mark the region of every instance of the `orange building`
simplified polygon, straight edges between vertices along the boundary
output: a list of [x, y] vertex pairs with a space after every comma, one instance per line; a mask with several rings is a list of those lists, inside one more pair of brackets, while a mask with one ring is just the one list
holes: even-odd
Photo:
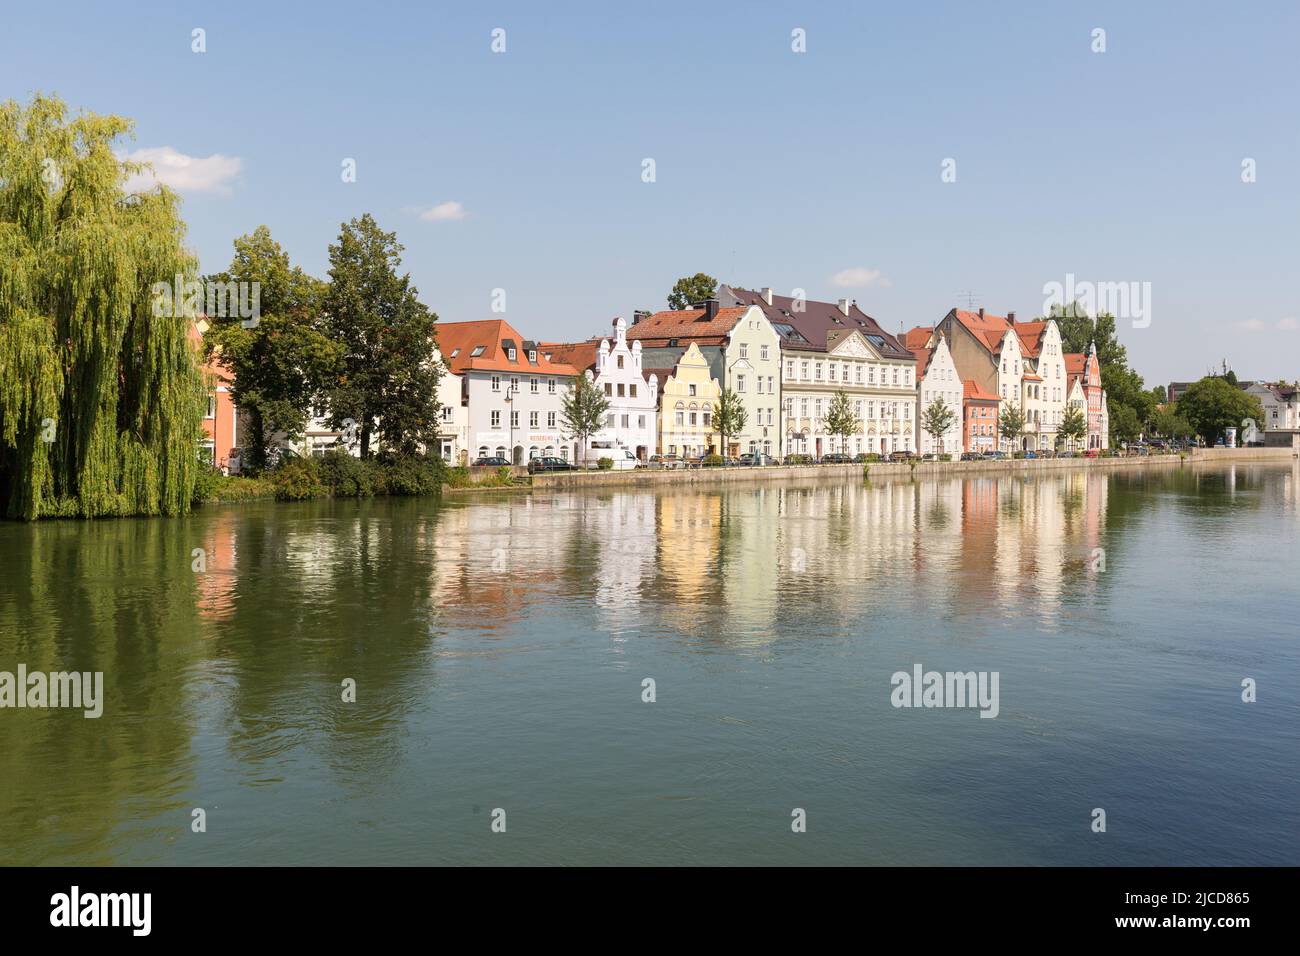
[[[215, 358], [209, 362], [204, 362], [202, 368], [209, 385], [208, 399], [202, 424], [204, 437], [200, 442], [201, 454], [224, 473], [228, 472], [232, 455], [237, 457], [238, 441], [237, 411], [229, 391], [232, 379], [228, 369]], [[190, 339], [198, 352], [202, 363], [202, 338], [210, 326], [205, 318], [201, 318], [190, 329]]]
[[972, 379], [963, 380], [963, 425], [962, 429], [963, 441], [963, 451], [968, 452], [990, 452], [996, 450], [999, 444], [998, 427], [999, 401], [998, 396], [982, 391]]

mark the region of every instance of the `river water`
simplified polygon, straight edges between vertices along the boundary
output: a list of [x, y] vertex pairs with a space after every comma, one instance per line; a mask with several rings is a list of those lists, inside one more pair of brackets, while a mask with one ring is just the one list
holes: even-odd
[[[487, 494], [449, 499], [242, 505], [204, 509], [184, 519], [0, 524], [0, 672], [102, 671], [102, 717], [71, 709], [0, 708], [0, 860], [7, 864], [512, 864], [1300, 864], [1300, 468], [1281, 463], [889, 482], [602, 493]], [[894, 673], [924, 671], [997, 674], [996, 717], [972, 707], [894, 707]]]

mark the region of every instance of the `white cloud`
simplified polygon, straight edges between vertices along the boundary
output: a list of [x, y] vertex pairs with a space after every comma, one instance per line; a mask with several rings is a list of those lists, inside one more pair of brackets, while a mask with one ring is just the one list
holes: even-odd
[[464, 219], [466, 214], [463, 205], [456, 201], [445, 201], [421, 212], [419, 218], [423, 221], [451, 221]]
[[887, 288], [891, 286], [891, 282], [880, 270], [870, 269], [862, 267], [854, 267], [837, 272], [830, 280], [835, 286], [850, 288], [862, 288], [874, 286], [881, 288]]
[[1300, 329], [1300, 321], [1293, 317], [1286, 317], [1273, 324], [1257, 319], [1251, 319], [1237, 322], [1233, 325], [1238, 331], [1253, 332], [1282, 331], [1295, 331]]
[[154, 168], [129, 177], [126, 186], [128, 192], [146, 191], [159, 182], [181, 193], [215, 193], [221, 195], [231, 195], [231, 182], [242, 170], [241, 158], [216, 154], [206, 157], [193, 157], [180, 152], [169, 146], [140, 149], [120, 156], [123, 160], [148, 163]]

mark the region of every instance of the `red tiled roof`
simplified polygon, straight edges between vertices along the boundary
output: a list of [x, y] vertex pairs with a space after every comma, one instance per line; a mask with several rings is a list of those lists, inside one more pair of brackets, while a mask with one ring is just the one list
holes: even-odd
[[673, 339], [693, 341], [698, 344], [713, 345], [722, 344], [745, 312], [747, 307], [720, 308], [712, 319], [705, 319], [705, 310], [695, 309], [662, 311], [649, 316], [629, 327], [626, 334], [629, 340], [642, 342], [643, 347], [663, 346]]
[[925, 347], [913, 348], [909, 347], [909, 349], [915, 357], [917, 362], [916, 373], [916, 380], [919, 382], [925, 375], [930, 361], [933, 356], [934, 349]]
[[1065, 353], [1063, 356], [1067, 376], [1078, 377], [1083, 375], [1086, 363], [1087, 355], [1083, 353]]
[[1022, 353], [1028, 357], [1033, 358], [1038, 357], [1041, 346], [1041, 341], [1047, 326], [1047, 321], [1037, 321], [1033, 322], [1016, 322], [1014, 328], [1021, 341]]
[[933, 329], [928, 327], [919, 326], [907, 331], [904, 337], [904, 343], [907, 348], [914, 351], [919, 348], [924, 348], [928, 342], [933, 333]]
[[[462, 374], [467, 371], [496, 371], [571, 376], [579, 374], [573, 366], [548, 360], [538, 343], [523, 339], [511, 325], [503, 320], [479, 320], [462, 322], [438, 322], [435, 326], [435, 337], [440, 351], [452, 372]], [[515, 361], [509, 360], [506, 342], [512, 342], [515, 350]], [[537, 349], [537, 362], [528, 362], [528, 349]], [[484, 349], [478, 357], [472, 354], [480, 345]]]
[[[720, 288], [720, 298], [730, 296], [742, 304], [758, 306], [777, 328], [782, 348], [825, 351], [832, 333], [856, 330], [868, 339], [884, 358], [913, 359], [912, 355], [898, 338], [886, 332], [875, 319], [868, 315], [855, 302], [847, 304], [847, 313], [840, 309], [838, 303], [801, 300], [797, 309], [794, 298], [773, 294], [770, 306], [760, 292], [725, 285]], [[793, 330], [794, 335], [787, 334], [780, 326]]]
[[982, 401], [991, 401], [995, 402], [1000, 401], [998, 397], [982, 391], [974, 380], [963, 380], [963, 396], [965, 400]]

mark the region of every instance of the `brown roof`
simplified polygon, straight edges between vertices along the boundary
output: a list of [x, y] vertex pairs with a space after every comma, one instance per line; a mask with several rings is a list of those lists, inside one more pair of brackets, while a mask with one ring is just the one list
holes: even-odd
[[744, 304], [760, 306], [777, 331], [783, 348], [826, 351], [828, 335], [833, 331], [846, 329], [859, 331], [886, 358], [915, 360], [913, 354], [894, 336], [884, 331], [875, 319], [865, 313], [855, 303], [849, 304], [847, 316], [836, 303], [802, 300], [801, 310], [795, 311], [795, 298], [772, 294], [772, 304], [768, 305], [761, 292], [722, 285], [720, 295]]
[[599, 337], [577, 343], [539, 343], [539, 349], [550, 356], [551, 361], [569, 365], [580, 371], [594, 369], [601, 342]]
[[[537, 342], [523, 339], [511, 325], [503, 320], [479, 320], [463, 322], [438, 322], [435, 326], [435, 336], [439, 350], [452, 372], [459, 374], [469, 371], [497, 371], [557, 375], [574, 377], [579, 372], [570, 365], [548, 360]], [[537, 362], [528, 361], [529, 349], [537, 349]], [[515, 361], [510, 361], [508, 350], [512, 346], [515, 350]], [[476, 357], [473, 352], [481, 347], [483, 351]]]
[[712, 319], [705, 319], [706, 313], [703, 309], [669, 310], [655, 313], [630, 326], [626, 334], [628, 339], [642, 342], [643, 347], [665, 346], [672, 339], [682, 339], [705, 345], [722, 345], [747, 308], [720, 308]]
[[1025, 355], [1031, 358], [1038, 358], [1041, 346], [1041, 341], [1047, 326], [1047, 321], [1037, 321], [1033, 322], [1015, 322], [1014, 327], [1021, 341], [1022, 351]]

